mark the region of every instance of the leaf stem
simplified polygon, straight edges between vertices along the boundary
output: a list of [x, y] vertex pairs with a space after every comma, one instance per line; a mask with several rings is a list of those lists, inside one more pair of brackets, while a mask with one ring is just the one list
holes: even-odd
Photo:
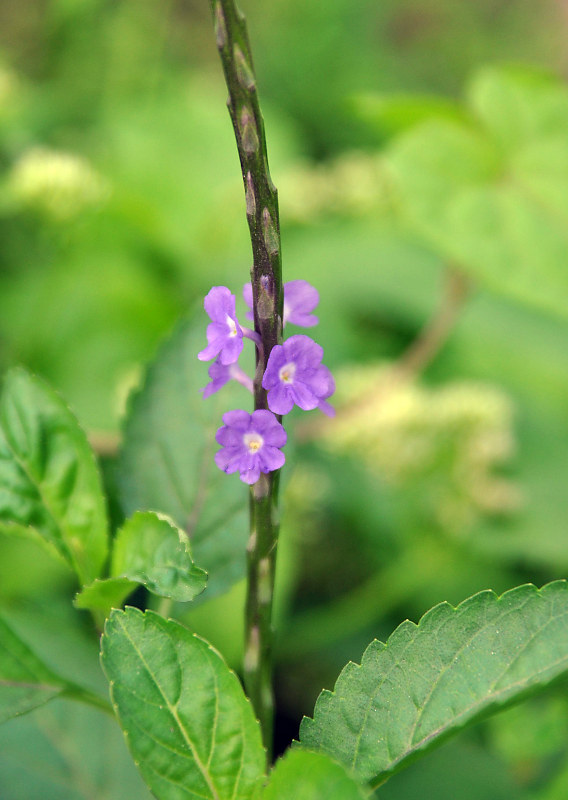
[[[444, 290], [438, 306], [415, 338], [390, 369], [387, 381], [382, 374], [373, 386], [366, 389], [363, 394], [351, 400], [348, 405], [338, 409], [334, 422], [343, 422], [356, 417], [371, 404], [375, 404], [378, 397], [384, 396], [403, 385], [422, 373], [436, 357], [448, 340], [470, 295], [471, 284], [467, 276], [456, 267], [451, 265], [446, 268]], [[329, 424], [329, 419], [320, 417], [297, 425], [295, 429], [296, 439], [302, 441], [316, 440]]]
[[[253, 257], [251, 276], [255, 332], [261, 338], [256, 353], [256, 367], [253, 389], [255, 410], [267, 408], [266, 392], [262, 387], [262, 379], [271, 350], [282, 338], [283, 291], [282, 286], [280, 232], [277, 191], [270, 177], [263, 121], [258, 100], [254, 70], [245, 19], [232, 0], [210, 0], [214, 21], [216, 41], [220, 55], [229, 96], [228, 107], [234, 130], [241, 167]], [[274, 705], [272, 685], [272, 637], [271, 616], [278, 529], [278, 471], [261, 475], [259, 480], [250, 490], [250, 537], [247, 549], [248, 583], [245, 617], [245, 648], [244, 671], [245, 686], [263, 730], [263, 736], [269, 760], [272, 746], [273, 710]]]
[[104, 712], [113, 717], [115, 717], [115, 713], [108, 701], [98, 695], [83, 687], [75, 685], [71, 685], [66, 688], [62, 694], [66, 697], [84, 703]]

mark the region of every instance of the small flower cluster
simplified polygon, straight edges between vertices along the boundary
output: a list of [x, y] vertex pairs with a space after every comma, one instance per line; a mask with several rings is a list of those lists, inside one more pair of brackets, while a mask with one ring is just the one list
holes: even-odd
[[106, 181], [91, 165], [87, 160], [78, 155], [38, 147], [34, 147], [23, 154], [12, 169], [8, 184], [9, 191], [20, 206], [35, 210], [56, 223], [66, 222], [79, 216], [82, 212], [95, 208], [104, 202], [110, 194], [110, 189]]
[[321, 441], [330, 451], [353, 457], [394, 491], [403, 491], [405, 498], [405, 514], [415, 514], [449, 534], [462, 537], [475, 530], [484, 517], [503, 516], [516, 512], [524, 501], [518, 484], [502, 474], [502, 469], [514, 456], [516, 445], [514, 433], [514, 409], [508, 396], [495, 386], [470, 381], [454, 382], [432, 388], [413, 382], [394, 382], [392, 365], [370, 364], [343, 368], [340, 382], [342, 389], [339, 401], [344, 408], [356, 407], [356, 413], [347, 413], [332, 427], [322, 432]]
[[[223, 415], [224, 425], [217, 431], [216, 440], [223, 448], [215, 455], [216, 466], [228, 473], [239, 472], [241, 480], [249, 485], [255, 483], [262, 473], [267, 473], [280, 468], [286, 461], [281, 449], [286, 444], [286, 432], [275, 416], [289, 413], [295, 404], [304, 410], [319, 409], [331, 417], [335, 412], [327, 401], [335, 390], [335, 384], [330, 372], [322, 363], [323, 349], [306, 335], [293, 335], [282, 344], [272, 347], [262, 381], [262, 386], [266, 391], [269, 410], [257, 410], [250, 414], [243, 410], [230, 411]], [[207, 328], [207, 346], [197, 354], [201, 361], [215, 360], [208, 370], [210, 381], [203, 390], [203, 397], [207, 398], [220, 389], [232, 378], [253, 392], [253, 381], [239, 366], [237, 362], [242, 351], [244, 338], [252, 339], [260, 350], [262, 345], [259, 335], [253, 330], [241, 325], [237, 319], [235, 297], [225, 286], [214, 286], [204, 299], [204, 307], [211, 321]], [[318, 323], [318, 318], [312, 313], [319, 301], [318, 291], [304, 280], [295, 280], [284, 284], [283, 325], [290, 323], [304, 327], [312, 327]], [[245, 284], [242, 295], [248, 307], [246, 319], [253, 320], [253, 294], [251, 284]]]

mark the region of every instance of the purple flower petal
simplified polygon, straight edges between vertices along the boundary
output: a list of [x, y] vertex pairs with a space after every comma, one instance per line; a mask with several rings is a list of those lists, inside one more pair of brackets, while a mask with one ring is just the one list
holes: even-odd
[[253, 412], [252, 416], [254, 428], [263, 436], [265, 444], [279, 448], [285, 445], [287, 440], [287, 436], [286, 432], [280, 423], [275, 419], [273, 412], [266, 410], [258, 410]]
[[287, 339], [283, 344], [285, 356], [287, 361], [294, 361], [313, 368], [319, 365], [323, 357], [323, 348], [312, 339], [306, 335], [302, 334], [297, 334]]
[[234, 319], [236, 316], [236, 310], [235, 298], [228, 288], [223, 286], [214, 286], [205, 297], [204, 304], [205, 311], [214, 322], [224, 323], [227, 315]]
[[207, 361], [212, 359], [219, 353], [222, 348], [222, 344], [215, 340], [209, 344], [206, 348], [198, 353], [198, 359], [202, 361]]
[[289, 390], [290, 395], [297, 406], [304, 410], [312, 410], [317, 407], [319, 402], [318, 398], [310, 389], [307, 385], [299, 381], [295, 381]]
[[260, 476], [260, 468], [258, 465], [248, 470], [241, 470], [240, 475], [241, 480], [247, 484], [251, 485], [257, 482]]
[[246, 318], [251, 321], [254, 321], [253, 304], [253, 294], [252, 285], [250, 282], [243, 285], [243, 298], [249, 310], [245, 314]]
[[246, 411], [237, 409], [232, 411], [226, 412], [223, 416], [223, 421], [227, 427], [234, 428], [242, 433], [248, 432], [250, 425], [250, 419], [251, 415]]
[[285, 457], [282, 451], [276, 447], [273, 447], [265, 445], [261, 450], [258, 457], [262, 473], [266, 473], [273, 471], [282, 467], [285, 462]]
[[217, 452], [214, 457], [216, 465], [222, 470], [229, 474], [233, 473], [239, 469], [240, 457], [240, 452], [238, 448], [225, 448]]
[[332, 395], [335, 390], [335, 382], [328, 368], [322, 365], [309, 376], [307, 383], [314, 394], [321, 398], [326, 398]]
[[243, 347], [242, 331], [240, 337], [229, 338], [225, 340], [224, 344], [220, 351], [219, 359], [223, 365], [229, 365], [235, 363], [238, 359]]
[[198, 353], [198, 358], [203, 361], [218, 357], [221, 364], [226, 365], [236, 362], [243, 348], [243, 332], [236, 317], [235, 308], [235, 297], [227, 287], [218, 286], [212, 288], [205, 298], [204, 303], [205, 309], [212, 321], [207, 328], [207, 336], [208, 346]]
[[324, 400], [319, 402], [318, 407], [323, 413], [330, 417], [334, 417], [336, 412], [334, 408], [328, 403]]
[[270, 410], [276, 414], [283, 415], [289, 413], [292, 409], [294, 404], [294, 400], [288, 388], [283, 385], [279, 382], [274, 388], [268, 391], [267, 396], [267, 400]]
[[284, 284], [284, 302], [283, 325], [289, 322], [302, 327], [312, 327], [318, 323], [318, 318], [310, 312], [319, 304], [319, 294], [317, 290], [305, 280], [294, 280]]
[[202, 389], [204, 399], [210, 396], [221, 389], [231, 378], [231, 367], [222, 365], [219, 361], [215, 361], [208, 369], [208, 374], [211, 380], [212, 381]]

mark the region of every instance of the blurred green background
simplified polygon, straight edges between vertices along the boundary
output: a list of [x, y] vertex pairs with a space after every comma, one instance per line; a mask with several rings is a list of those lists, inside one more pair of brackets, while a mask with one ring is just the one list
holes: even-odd
[[[337, 425], [320, 430], [300, 417], [285, 490], [277, 615], [281, 747], [297, 733], [298, 720], [349, 659], [357, 660], [372, 637], [384, 638], [406, 617], [416, 620], [439, 600], [459, 601], [481, 589], [505, 590], [526, 581], [541, 584], [568, 572], [568, 89], [568, 5], [562, 0], [427, 0], [273, 0], [241, 0], [249, 25], [274, 181], [280, 190], [284, 279], [306, 278], [321, 290], [319, 338], [337, 378], [339, 407], [371, 397], [364, 414], [338, 417]], [[129, 393], [160, 341], [215, 283], [238, 292], [248, 276], [250, 252], [239, 169], [207, 0], [4, 0], [0, 6], [0, 366], [23, 363], [60, 390], [104, 454], [112, 498], [112, 449]], [[485, 724], [390, 781], [376, 795], [387, 798], [522, 798], [564, 800], [568, 791], [568, 699], [563, 688]], [[41, 559], [31, 543], [1, 540], [0, 600], [37, 640], [60, 634], [61, 602], [75, 591], [68, 574]], [[6, 799], [88, 797], [88, 780], [70, 782], [74, 755], [39, 788], [26, 751], [41, 752], [51, 766], [60, 758], [58, 733], [45, 744], [45, 730], [65, 729], [65, 709], [47, 724], [47, 709], [3, 727], [0, 738], [0, 786]], [[390, 364], [400, 358], [439, 307], [447, 312], [447, 285], [456, 278], [468, 287], [466, 299], [455, 304], [455, 323], [412, 383], [383, 391]], [[238, 666], [241, 650], [242, 584], [227, 595], [180, 615]], [[78, 741], [91, 724], [74, 717]], [[88, 623], [75, 613], [78, 638]], [[18, 762], [28, 778], [13, 777]], [[116, 785], [128, 780], [117, 766]]]

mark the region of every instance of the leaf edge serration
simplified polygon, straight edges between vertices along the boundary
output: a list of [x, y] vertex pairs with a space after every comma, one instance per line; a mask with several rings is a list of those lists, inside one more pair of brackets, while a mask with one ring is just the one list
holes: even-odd
[[[446, 601], [440, 602], [424, 613], [417, 623], [407, 619], [398, 625], [385, 642], [375, 639], [366, 647], [359, 664], [350, 660], [341, 671], [332, 690], [324, 689], [317, 698], [312, 716], [304, 716], [300, 724], [299, 741], [294, 741], [293, 746], [316, 751], [322, 750], [337, 759], [337, 754], [329, 752], [321, 743], [321, 735], [316, 736], [318, 715], [326, 710], [327, 706], [340, 696], [343, 688], [353, 674], [363, 669], [375, 653], [393, 649], [406, 634], [421, 631], [440, 613], [448, 618], [484, 598], [490, 605], [506, 603], [507, 599], [516, 598], [524, 594], [528, 597], [542, 597], [559, 589], [568, 593], [568, 580], [556, 579], [539, 588], [531, 583], [522, 584], [499, 595], [491, 589], [483, 590], [465, 599], [455, 606]], [[563, 676], [559, 673], [540, 683], [533, 681], [517, 693], [505, 692], [502, 700], [496, 699], [481, 707], [478, 712], [465, 717], [463, 721], [450, 727], [436, 736], [425, 737], [413, 748], [392, 761], [389, 767], [371, 776], [362, 776], [374, 790], [390, 777], [430, 750], [441, 744], [466, 727], [521, 701], [535, 692], [545, 688]], [[362, 778], [353, 764], [342, 762], [358, 779]], [[302, 740], [303, 734], [312, 736], [305, 744]], [[566, 662], [568, 670], [568, 656]]]

